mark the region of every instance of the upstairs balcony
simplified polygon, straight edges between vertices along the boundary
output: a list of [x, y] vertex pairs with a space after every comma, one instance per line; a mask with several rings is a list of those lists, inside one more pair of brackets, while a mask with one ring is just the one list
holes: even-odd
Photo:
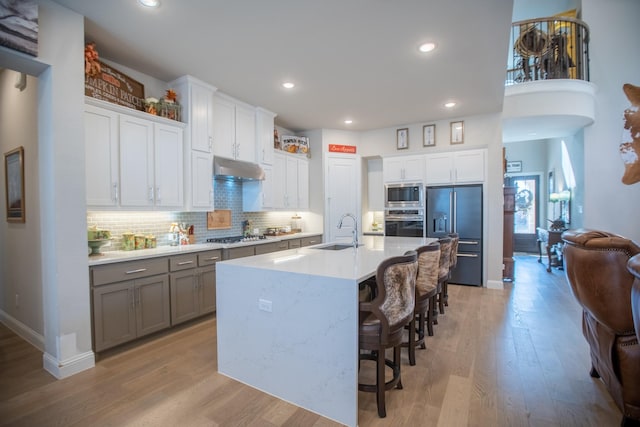
[[506, 80], [507, 85], [539, 80], [556, 79], [575, 79], [589, 81], [589, 27], [579, 19], [550, 17], [516, 22], [512, 24], [511, 41], [512, 48]]
[[586, 23], [574, 18], [558, 17], [549, 17], [520, 21], [512, 24], [511, 44], [512, 48], [508, 61], [505, 85], [505, 95], [503, 109], [503, 141], [507, 142], [553, 138], [572, 135], [594, 122], [596, 86], [589, 82], [589, 29]]

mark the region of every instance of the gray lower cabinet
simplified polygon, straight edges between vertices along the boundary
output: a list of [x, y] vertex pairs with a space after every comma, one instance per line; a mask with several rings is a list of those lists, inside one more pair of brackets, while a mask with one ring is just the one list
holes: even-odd
[[163, 329], [170, 327], [170, 319], [169, 282], [167, 274], [158, 275], [97, 286], [93, 288], [94, 347], [96, 352], [101, 351]]
[[322, 243], [322, 235], [316, 235], [314, 236], [310, 236], [301, 238], [300, 241], [300, 246], [303, 247], [314, 245]]
[[288, 243], [288, 249], [300, 248], [301, 246], [301, 239], [291, 239], [287, 241]]
[[223, 255], [223, 259], [226, 260], [235, 259], [255, 255], [255, 245], [250, 246], [246, 246], [231, 248], [224, 249]]
[[169, 258], [170, 271], [171, 315], [171, 325], [176, 325], [208, 313], [214, 312], [216, 308], [215, 280], [216, 270], [215, 263], [221, 259], [221, 251], [215, 250], [196, 254], [188, 254]]
[[274, 242], [260, 244], [255, 246], [255, 255], [265, 254], [284, 250], [289, 249], [289, 245], [288, 245], [287, 241], [278, 241]]

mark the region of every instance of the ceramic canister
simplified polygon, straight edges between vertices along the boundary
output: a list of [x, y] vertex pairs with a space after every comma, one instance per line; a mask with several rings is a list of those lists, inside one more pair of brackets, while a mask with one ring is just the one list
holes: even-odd
[[123, 246], [123, 250], [127, 251], [130, 250], [134, 250], [135, 248], [135, 243], [134, 234], [131, 232], [126, 232], [122, 234]]
[[136, 234], [134, 237], [135, 244], [135, 248], [136, 250], [145, 248], [145, 235], [141, 234]]

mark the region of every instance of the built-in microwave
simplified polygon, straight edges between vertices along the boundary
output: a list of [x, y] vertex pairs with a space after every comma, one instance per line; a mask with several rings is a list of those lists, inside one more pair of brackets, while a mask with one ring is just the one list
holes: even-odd
[[385, 184], [385, 208], [416, 207], [424, 207], [424, 188], [422, 183], [401, 183], [397, 184]]

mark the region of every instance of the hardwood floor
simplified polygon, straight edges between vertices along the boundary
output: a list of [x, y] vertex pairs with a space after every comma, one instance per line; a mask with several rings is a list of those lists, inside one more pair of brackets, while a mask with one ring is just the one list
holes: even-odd
[[[417, 366], [409, 366], [407, 356], [403, 351], [402, 378], [404, 389], [387, 391], [387, 419], [378, 419], [374, 394], [360, 392], [359, 426], [618, 426], [622, 417], [602, 383], [590, 377], [589, 348], [581, 333], [581, 314], [561, 271], [555, 269], [550, 273], [532, 256], [520, 256], [516, 259], [515, 280], [500, 290], [451, 285], [447, 314], [439, 317], [434, 336], [427, 339], [427, 350], [417, 350]], [[171, 332], [107, 353], [98, 360], [95, 368], [59, 381], [42, 370], [42, 354], [0, 324], [0, 425], [23, 426], [140, 426], [337, 426], [333, 422], [253, 389], [217, 373], [215, 319], [211, 317]], [[373, 373], [372, 366], [362, 365], [361, 375], [364, 380]]]

